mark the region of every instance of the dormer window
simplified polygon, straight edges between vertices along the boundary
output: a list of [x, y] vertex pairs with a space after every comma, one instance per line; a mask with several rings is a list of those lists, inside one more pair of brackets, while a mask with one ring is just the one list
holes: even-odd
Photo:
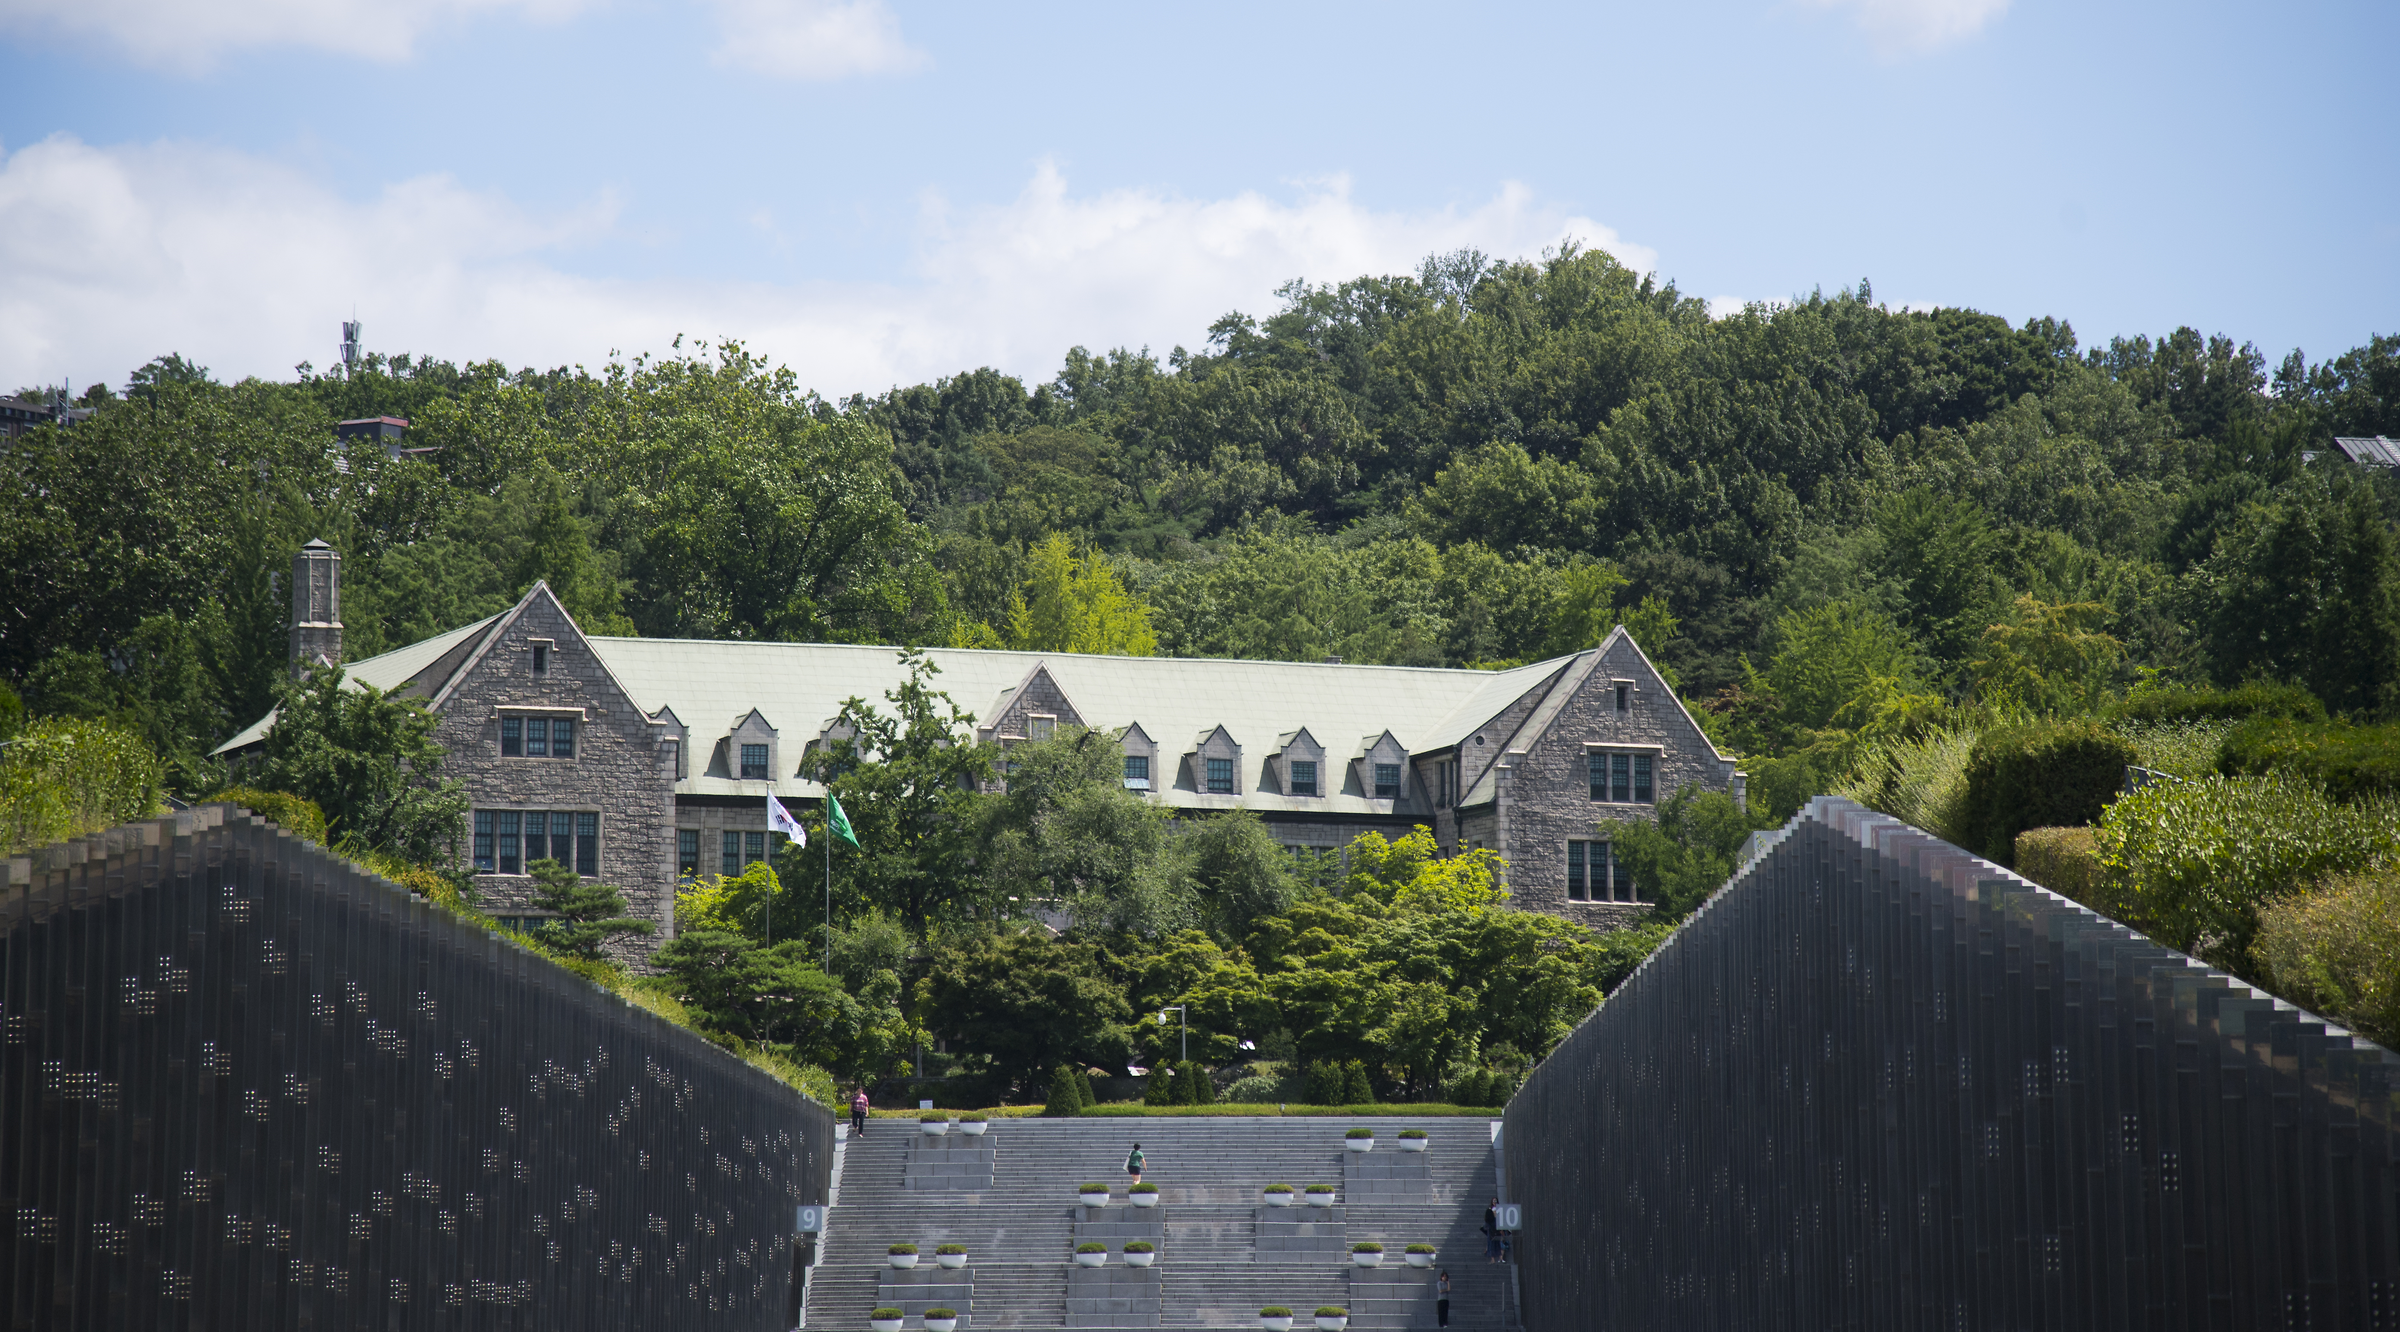
[[1125, 755], [1123, 762], [1123, 787], [1130, 790], [1145, 791], [1151, 789], [1150, 772], [1150, 758], [1146, 755]]
[[1205, 773], [1206, 791], [1211, 794], [1233, 794], [1235, 790], [1234, 760], [1227, 758], [1211, 758], [1205, 759]]
[[770, 778], [768, 748], [766, 744], [743, 743], [740, 747], [740, 760], [739, 775], [741, 780], [766, 780]]
[[1401, 764], [1377, 762], [1373, 765], [1374, 783], [1374, 799], [1397, 799], [1401, 793]]
[[1314, 797], [1320, 795], [1317, 774], [1318, 766], [1314, 761], [1294, 760], [1289, 763], [1289, 795], [1301, 797]]

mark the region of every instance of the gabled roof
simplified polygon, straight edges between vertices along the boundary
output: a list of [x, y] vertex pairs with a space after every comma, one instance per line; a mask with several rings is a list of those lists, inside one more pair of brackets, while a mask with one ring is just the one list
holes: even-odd
[[[511, 612], [502, 612], [451, 631], [384, 654], [345, 665], [345, 687], [372, 685], [387, 692], [414, 681], [429, 695], [445, 684], [456, 665], [444, 666], [444, 659], [452, 657], [456, 650], [477, 643], [483, 634]], [[260, 742], [272, 725], [276, 714], [271, 711], [212, 752], [220, 755]], [[437, 674], [427, 668], [440, 668]]]

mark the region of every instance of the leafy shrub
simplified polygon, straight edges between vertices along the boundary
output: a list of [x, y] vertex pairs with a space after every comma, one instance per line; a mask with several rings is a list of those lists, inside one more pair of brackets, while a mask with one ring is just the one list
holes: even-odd
[[981, 1113], [962, 1113], [957, 1116], [958, 1121], [963, 1124], [976, 1123], [989, 1123], [988, 1116]]
[[1970, 752], [1958, 827], [1967, 849], [2004, 864], [2013, 858], [2015, 838], [2027, 828], [2092, 824], [2123, 785], [2124, 769], [2139, 757], [2129, 742], [2088, 720], [2035, 723], [1997, 728], [1981, 734]]
[[1965, 842], [1963, 815], [1967, 766], [1980, 732], [1965, 726], [1936, 729], [1920, 735], [1887, 737], [1863, 745], [1847, 776], [1833, 786], [1833, 792], [1957, 845]]
[[1345, 1138], [1354, 1140], [1359, 1139], [1371, 1140], [1375, 1136], [1372, 1128], [1360, 1127], [1355, 1127], [1346, 1131]]
[[1338, 1062], [1321, 1060], [1309, 1064], [1306, 1074], [1306, 1102], [1315, 1105], [1335, 1105], [1343, 1103], [1344, 1070]]
[[2347, 1025], [2387, 1047], [2400, 1047], [2400, 876], [2389, 873], [2338, 876], [2316, 890], [2280, 899], [2263, 907], [2256, 952], [2269, 989], [2280, 996]]
[[2232, 690], [2138, 689], [2110, 710], [2112, 720], [2127, 723], [2237, 721], [2259, 716], [2318, 721], [2327, 716], [2323, 703], [2307, 690], [2295, 685], [2256, 682]]
[[1129, 1194], [1156, 1194], [1159, 1190], [1155, 1183], [1144, 1182], [1134, 1184], [1128, 1188]]
[[886, 1307], [880, 1307], [871, 1311], [870, 1318], [874, 1320], [881, 1320], [885, 1321], [901, 1319], [905, 1317], [904, 1311], [898, 1308]]
[[1489, 1084], [1491, 1076], [1487, 1070], [1474, 1069], [1459, 1077], [1450, 1087], [1450, 1099], [1452, 1103], [1464, 1106], [1486, 1106], [1493, 1103], [1489, 1098]]
[[1351, 1253], [1383, 1253], [1383, 1247], [1379, 1243], [1369, 1242], [1362, 1242], [1351, 1245]]
[[1180, 1069], [1175, 1103], [1181, 1105], [1207, 1105], [1215, 1103], [1214, 1087], [1207, 1070], [1199, 1061], [1186, 1060]]
[[1281, 1084], [1279, 1079], [1262, 1075], [1252, 1075], [1237, 1080], [1229, 1085], [1225, 1094], [1226, 1101], [1236, 1104], [1257, 1104], [1272, 1103], [1285, 1099], [1280, 1095]]
[[1313, 1184], [1305, 1187], [1304, 1193], [1315, 1195], [1331, 1194], [1336, 1191], [1334, 1186], [1323, 1184]]
[[1109, 1186], [1101, 1182], [1087, 1182], [1079, 1186], [1078, 1192], [1082, 1194], [1106, 1194], [1109, 1190]]
[[1338, 1318], [1348, 1318], [1348, 1311], [1344, 1308], [1337, 1306], [1322, 1306], [1315, 1310], [1315, 1317]]
[[1097, 1097], [1087, 1069], [1080, 1066], [1073, 1066], [1072, 1070], [1081, 1104], [1084, 1109], [1088, 1109], [1098, 1104]]
[[1432, 1254], [1437, 1252], [1436, 1246], [1423, 1243], [1411, 1243], [1406, 1246], [1405, 1252], [1411, 1254]]
[[1106, 1244], [1095, 1241], [1087, 1241], [1076, 1246], [1075, 1252], [1079, 1254], [1107, 1253], [1109, 1250]]
[[967, 1246], [954, 1243], [939, 1245], [935, 1251], [937, 1255], [951, 1256], [963, 1255], [969, 1252]]
[[922, 1124], [947, 1124], [948, 1116], [938, 1113], [921, 1114], [918, 1121]]
[[2302, 723], [2278, 719], [2255, 719], [2226, 733], [2217, 756], [2217, 770], [2228, 776], [2283, 771], [2323, 785], [2335, 799], [2348, 801], [2372, 794], [2385, 795], [2400, 793], [2400, 725], [2356, 726], [2343, 723]]
[[1073, 1070], [1063, 1064], [1054, 1069], [1043, 1114], [1054, 1117], [1071, 1117], [1081, 1114], [1084, 1106]]
[[2102, 897], [2102, 870], [2095, 830], [2090, 827], [2047, 827], [2029, 829], [2018, 835], [2015, 845], [2015, 868], [2027, 878], [2074, 901], [2107, 913]]
[[1127, 1243], [1123, 1246], [1123, 1252], [1130, 1253], [1150, 1253], [1155, 1252], [1155, 1247], [1152, 1243], [1142, 1240], [1135, 1240]]
[[917, 1246], [909, 1243], [898, 1243], [887, 1246], [887, 1254], [896, 1255], [916, 1255], [919, 1251]]
[[1292, 1317], [1292, 1312], [1289, 1308], [1281, 1306], [1266, 1306], [1259, 1309], [1259, 1317]]
[[324, 813], [314, 802], [288, 792], [268, 791], [234, 786], [206, 798], [208, 803], [225, 802], [245, 808], [297, 836], [320, 845], [327, 844], [327, 822]]
[[1346, 1105], [1364, 1105], [1373, 1104], [1376, 1098], [1370, 1085], [1363, 1061], [1352, 1059], [1344, 1066], [1341, 1099], [1335, 1103]]
[[1591, 944], [1593, 961], [1585, 975], [1605, 994], [1612, 992], [1673, 934], [1675, 925], [1662, 921], [1646, 921], [1627, 927], [1604, 931], [1595, 935]]
[[2135, 746], [2141, 766], [2178, 777], [2195, 778], [2216, 771], [2221, 743], [2233, 724], [2220, 721], [2174, 721], [2155, 723], [2120, 723], [2111, 728]]
[[1143, 1100], [1145, 1105], [1163, 1107], [1190, 1103], [1177, 1098], [1185, 1092], [1177, 1066], [1170, 1061], [1162, 1061], [1145, 1079]]
[[97, 832], [124, 822], [150, 817], [160, 803], [164, 766], [137, 732], [107, 722], [45, 717], [28, 724], [11, 745], [0, 749], [0, 852], [15, 852]]
[[2110, 902], [2122, 906], [2125, 921], [2168, 944], [2248, 978], [2256, 973], [2252, 950], [2259, 926], [2259, 911], [2271, 902], [2331, 876], [2389, 865], [2400, 851], [2400, 806], [2378, 800], [2339, 805], [2311, 784], [2280, 774], [2152, 784], [2113, 803], [2096, 832]]
[[946, 1308], [934, 1307], [925, 1310], [922, 1317], [929, 1320], [940, 1319], [952, 1319], [958, 1316], [955, 1310]]
[[1289, 1194], [1294, 1191], [1289, 1184], [1275, 1183], [1264, 1186], [1262, 1192], [1270, 1194]]
[[1425, 1130], [1413, 1128], [1401, 1130], [1397, 1135], [1400, 1139], [1409, 1140], [1426, 1140], [1429, 1136]]

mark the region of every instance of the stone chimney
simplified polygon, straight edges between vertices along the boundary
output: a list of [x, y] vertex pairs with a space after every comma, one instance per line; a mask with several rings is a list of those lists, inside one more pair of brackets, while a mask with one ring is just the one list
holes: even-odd
[[303, 676], [321, 666], [337, 664], [342, 660], [342, 625], [340, 621], [339, 554], [322, 539], [312, 539], [294, 555], [292, 570], [293, 611], [290, 644], [291, 668], [296, 676]]

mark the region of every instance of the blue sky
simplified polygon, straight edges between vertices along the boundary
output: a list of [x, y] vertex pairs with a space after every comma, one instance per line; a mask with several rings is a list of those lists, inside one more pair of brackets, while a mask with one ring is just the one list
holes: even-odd
[[665, 347], [674, 336], [746, 338], [831, 395], [985, 365], [1046, 378], [1068, 345], [1195, 345], [1224, 310], [1270, 311], [1280, 282], [1410, 270], [1425, 253], [1467, 245], [1515, 257], [1575, 236], [1725, 305], [1871, 281], [1879, 300], [2069, 318], [2086, 343], [2185, 324], [2319, 359], [2400, 327], [2400, 203], [2388, 59], [2400, 46], [2400, 5], [2053, 2], [2049, 0], [1696, 0], [1683, 4], [998, 6], [858, 0], [0, 0], [0, 386], [110, 379], [171, 348], [233, 376], [331, 360], [338, 320], [357, 312], [371, 348], [552, 366]]

